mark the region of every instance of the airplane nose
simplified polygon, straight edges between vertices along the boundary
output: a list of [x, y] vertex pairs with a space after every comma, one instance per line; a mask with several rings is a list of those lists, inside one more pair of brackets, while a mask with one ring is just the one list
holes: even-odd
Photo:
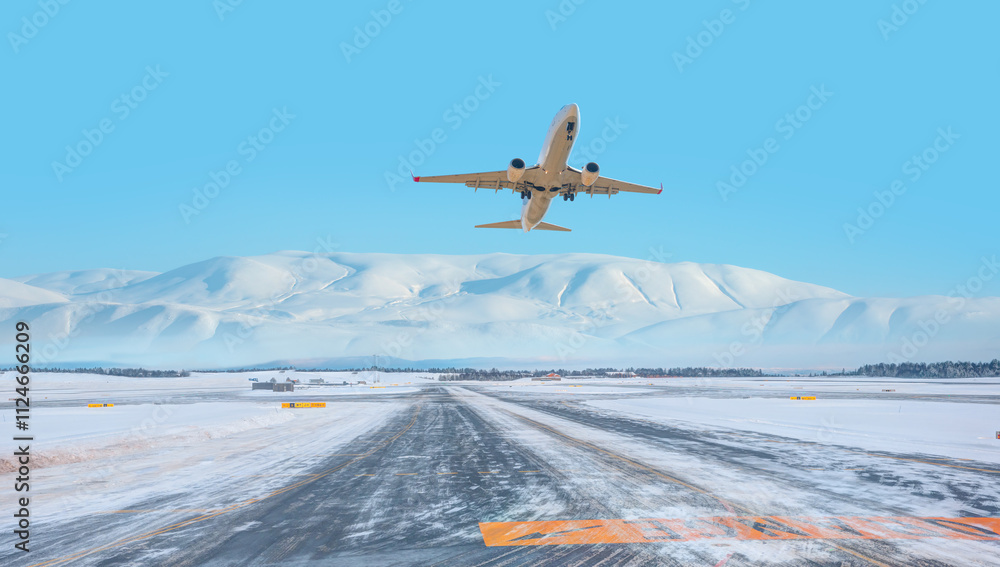
[[573, 103], [572, 104], [566, 105], [563, 110], [567, 112], [567, 115], [572, 116], [579, 116], [579, 108], [577, 104]]

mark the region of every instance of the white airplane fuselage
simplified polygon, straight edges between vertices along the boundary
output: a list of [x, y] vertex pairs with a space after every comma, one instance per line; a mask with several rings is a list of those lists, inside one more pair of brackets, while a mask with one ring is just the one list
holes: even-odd
[[624, 181], [602, 176], [598, 163], [588, 162], [580, 169], [569, 166], [568, 161], [580, 129], [580, 110], [576, 104], [569, 104], [559, 109], [548, 130], [537, 163], [529, 167], [522, 158], [511, 159], [505, 170], [429, 176], [412, 176], [414, 182], [462, 184], [475, 190], [490, 189], [498, 193], [503, 189], [510, 189], [514, 195], [521, 194], [522, 204], [520, 219], [483, 224], [477, 224], [475, 228], [496, 229], [521, 229], [525, 232], [537, 230], [544, 231], [571, 232], [571, 229], [542, 221], [555, 196], [562, 196], [565, 201], [574, 201], [577, 195], [615, 195], [619, 192], [661, 194], [663, 189]]
[[524, 231], [529, 231], [541, 223], [554, 197], [559, 196], [559, 190], [565, 182], [563, 176], [567, 172], [568, 160], [578, 132], [580, 115], [577, 104], [570, 104], [563, 107], [556, 115], [547, 133], [538, 161], [539, 170], [534, 170], [532, 180], [537, 189], [532, 191], [531, 198], [522, 198], [521, 224]]

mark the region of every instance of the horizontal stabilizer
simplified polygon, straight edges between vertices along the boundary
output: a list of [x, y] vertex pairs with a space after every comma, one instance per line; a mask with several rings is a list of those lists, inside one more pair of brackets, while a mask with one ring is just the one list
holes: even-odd
[[507, 221], [489, 224], [479, 225], [474, 226], [477, 228], [492, 228], [515, 229], [522, 229], [522, 225], [520, 220], [513, 220], [511, 221]]
[[[522, 223], [518, 220], [514, 220], [508, 221], [481, 225], [476, 225], [476, 228], [490, 228], [513, 229], [522, 229]], [[543, 222], [535, 226], [533, 230], [538, 230], [559, 231], [570, 232], [571, 229]]]
[[571, 229], [555, 225], [548, 223], [543, 222], [533, 228], [536, 230], [560, 231], [569, 232], [572, 230]]

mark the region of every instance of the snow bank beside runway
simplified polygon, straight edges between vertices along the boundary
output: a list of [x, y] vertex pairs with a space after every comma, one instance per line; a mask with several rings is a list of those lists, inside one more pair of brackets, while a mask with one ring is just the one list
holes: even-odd
[[927, 454], [1000, 463], [1000, 440], [995, 439], [995, 432], [1000, 429], [1000, 405], [898, 400], [792, 400], [785, 398], [722, 399], [699, 397], [656, 397], [636, 399], [592, 400], [584, 403], [594, 407], [637, 415], [665, 422], [724, 428], [790, 437], [805, 441], [853, 446], [869, 450]]
[[[314, 409], [281, 409], [279, 403], [263, 404], [247, 401], [160, 404], [141, 404], [99, 408], [60, 407], [33, 409], [32, 475], [44, 489], [33, 500], [32, 515], [50, 518], [134, 508], [180, 509], [221, 508], [248, 498], [258, 498], [325, 463], [344, 446], [397, 414], [408, 406], [393, 401], [363, 402], [346, 401]], [[0, 476], [12, 479], [9, 457], [0, 456]], [[0, 498], [11, 499], [14, 495], [13, 481], [0, 487]]]
[[[32, 461], [35, 468], [39, 468], [94, 459], [107, 459], [161, 446], [219, 438], [249, 430], [278, 425], [295, 419], [292, 412], [278, 408], [278, 404], [209, 402], [177, 405], [163, 405], [145, 404], [95, 408], [83, 407], [33, 407], [31, 430], [34, 439]], [[0, 473], [15, 471], [13, 459], [7, 456], [0, 456]], [[2, 413], [5, 420], [10, 420], [12, 412], [6, 409]]]

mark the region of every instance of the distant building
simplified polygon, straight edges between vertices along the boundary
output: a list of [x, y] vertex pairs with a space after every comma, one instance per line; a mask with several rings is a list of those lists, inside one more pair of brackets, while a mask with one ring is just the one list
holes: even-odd
[[272, 385], [274, 392], [290, 392], [294, 391], [294, 383], [290, 382], [277, 382]]
[[312, 384], [323, 384], [326, 382], [321, 378], [311, 378], [313, 379], [309, 379], [309, 383]]
[[252, 382], [252, 390], [265, 390], [272, 391], [274, 385], [270, 382]]

